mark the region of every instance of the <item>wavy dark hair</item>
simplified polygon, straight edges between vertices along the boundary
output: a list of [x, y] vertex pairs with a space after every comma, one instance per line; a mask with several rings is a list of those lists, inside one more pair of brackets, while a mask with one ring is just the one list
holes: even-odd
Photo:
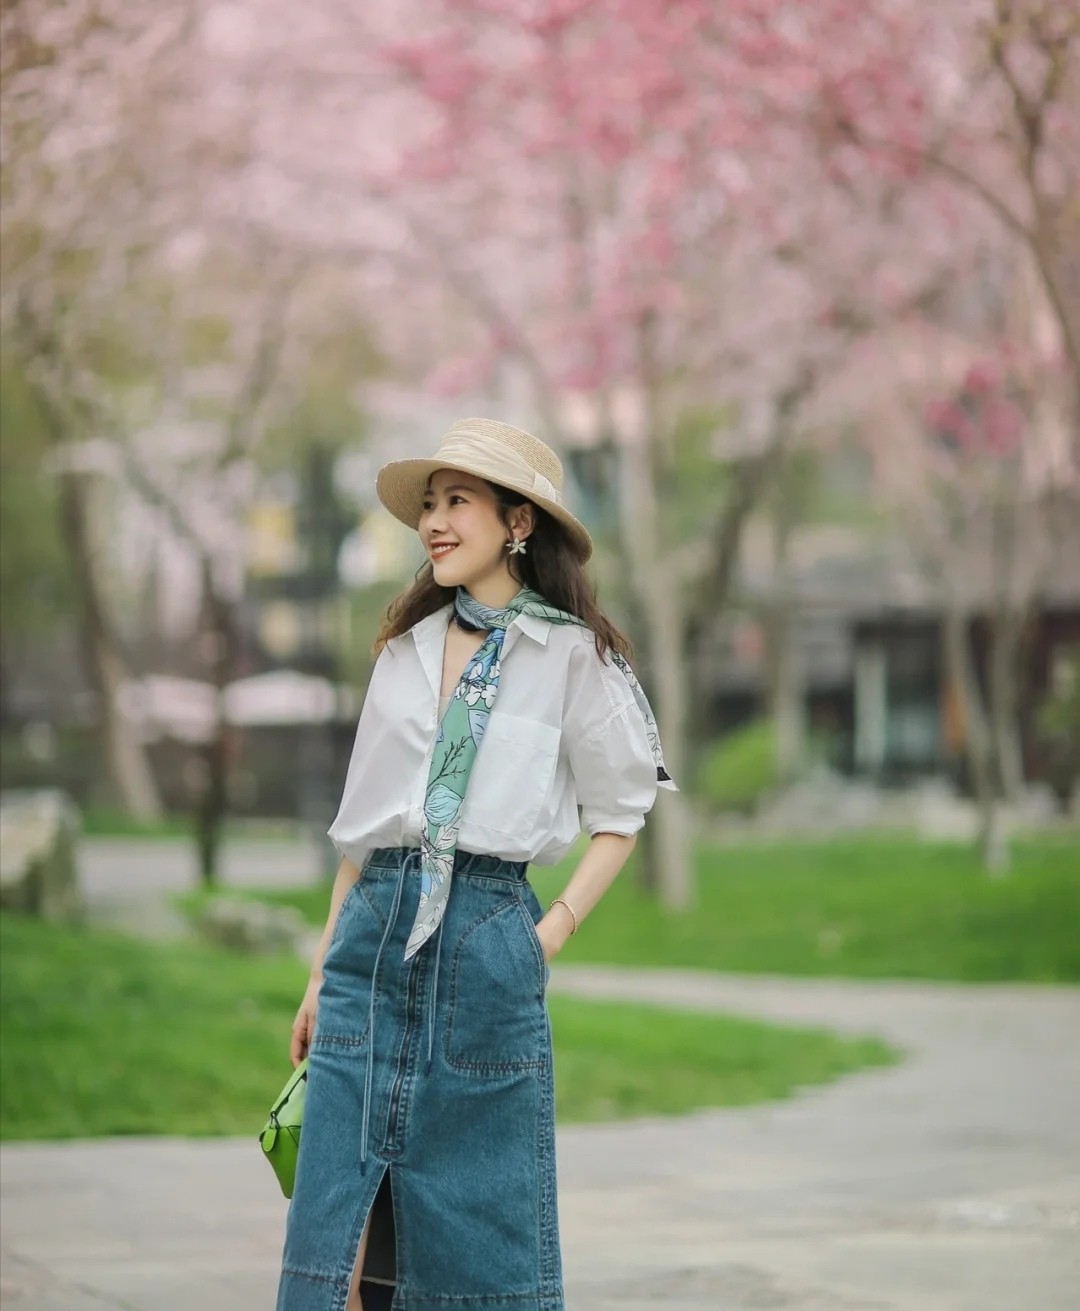
[[[527, 553], [508, 557], [508, 566], [513, 577], [524, 586], [534, 589], [552, 605], [580, 618], [594, 634], [597, 652], [602, 657], [611, 649], [631, 660], [633, 652], [629, 639], [608, 619], [597, 603], [595, 589], [561, 525], [556, 519], [532, 502], [536, 526], [529, 537]], [[434, 579], [430, 559], [418, 571], [414, 582], [391, 602], [374, 646], [374, 655], [378, 655], [389, 640], [405, 633], [418, 622], [453, 600], [457, 588], [440, 586]], [[501, 517], [506, 525], [510, 510], [530, 502], [524, 495], [488, 481], [496, 497]]]

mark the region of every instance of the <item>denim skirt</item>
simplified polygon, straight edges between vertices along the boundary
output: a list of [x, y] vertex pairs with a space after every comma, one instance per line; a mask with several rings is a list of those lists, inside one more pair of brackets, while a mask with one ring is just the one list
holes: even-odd
[[417, 848], [381, 848], [373, 853], [341, 906], [324, 959], [314, 1033], [310, 1041], [307, 1091], [294, 1190], [289, 1207], [276, 1311], [343, 1311], [364, 1223], [372, 1217], [362, 1287], [365, 1311], [455, 1311], [503, 1307], [524, 1311], [565, 1311], [558, 1232], [551, 1032], [545, 996], [549, 972], [534, 926], [543, 911], [526, 877], [526, 864], [458, 851], [446, 910], [440, 928], [407, 963], [403, 955], [420, 896], [420, 854]]

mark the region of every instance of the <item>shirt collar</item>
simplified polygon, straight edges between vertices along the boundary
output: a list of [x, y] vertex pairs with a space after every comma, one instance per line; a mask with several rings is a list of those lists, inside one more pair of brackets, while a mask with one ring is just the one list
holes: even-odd
[[547, 645], [548, 636], [552, 626], [550, 622], [537, 616], [526, 614], [519, 614], [511, 626], [518, 625], [525, 634], [542, 645]]
[[[447, 604], [418, 622], [409, 630], [415, 645], [422, 668], [433, 693], [437, 696], [441, 687], [442, 661], [445, 649], [446, 635], [452, 604]], [[551, 624], [547, 621], [533, 616], [521, 614], [517, 616], [508, 627], [504, 640], [503, 655], [508, 654], [516, 641], [515, 628], [520, 628], [522, 632], [542, 645], [546, 645]]]
[[446, 636], [446, 629], [451, 607], [446, 604], [419, 621], [402, 637], [403, 641], [411, 637], [414, 642], [422, 668], [434, 694], [438, 696], [441, 683], [441, 666]]
[[441, 635], [449, 620], [451, 605], [447, 604], [441, 607], [413, 625], [409, 632], [418, 647], [422, 647], [435, 634]]

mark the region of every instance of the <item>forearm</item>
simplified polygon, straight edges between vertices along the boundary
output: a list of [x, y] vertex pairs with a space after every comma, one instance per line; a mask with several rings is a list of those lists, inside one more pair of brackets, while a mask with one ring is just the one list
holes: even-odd
[[[560, 896], [574, 910], [579, 926], [603, 896], [624, 866], [636, 844], [636, 837], [601, 832], [594, 835], [569, 881]], [[557, 903], [545, 914], [538, 927], [542, 927], [542, 936], [552, 945], [553, 953], [559, 950], [573, 931], [574, 920], [565, 905]]]
[[326, 924], [313, 958], [311, 972], [311, 979], [321, 979], [323, 962], [337, 917], [345, 898], [360, 874], [354, 865], [347, 858], [342, 858], [335, 877]]

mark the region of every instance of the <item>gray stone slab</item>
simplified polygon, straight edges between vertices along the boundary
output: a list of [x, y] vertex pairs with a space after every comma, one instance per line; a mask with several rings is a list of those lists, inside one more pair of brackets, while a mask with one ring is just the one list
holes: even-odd
[[[197, 854], [194, 840], [87, 837], [80, 838], [77, 849], [77, 867], [80, 886], [87, 900], [108, 902], [127, 897], [139, 899], [154, 895], [195, 890], [199, 885]], [[222, 843], [221, 882], [224, 886], [264, 888], [306, 886], [319, 880], [327, 844], [312, 840], [232, 838]]]

